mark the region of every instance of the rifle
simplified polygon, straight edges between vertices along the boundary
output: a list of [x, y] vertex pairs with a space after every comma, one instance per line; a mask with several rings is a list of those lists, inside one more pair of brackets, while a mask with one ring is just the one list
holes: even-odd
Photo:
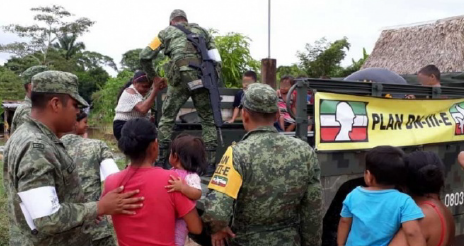
[[221, 129], [223, 122], [221, 111], [221, 107], [220, 103], [221, 99], [219, 95], [218, 84], [218, 75], [215, 68], [214, 60], [209, 56], [208, 51], [205, 40], [203, 37], [188, 30], [184, 27], [180, 25], [174, 25], [176, 27], [187, 35], [187, 39], [196, 49], [200, 55], [202, 61], [200, 65], [194, 64], [190, 62], [189, 67], [197, 69], [201, 74], [201, 79], [193, 81], [188, 83], [189, 89], [193, 90], [204, 87], [209, 91], [210, 102], [212, 107], [214, 121], [218, 134], [221, 145], [223, 145], [223, 141]]

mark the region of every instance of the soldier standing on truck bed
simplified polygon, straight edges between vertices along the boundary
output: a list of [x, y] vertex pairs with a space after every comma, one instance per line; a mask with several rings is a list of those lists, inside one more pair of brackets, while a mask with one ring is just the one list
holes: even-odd
[[97, 216], [108, 215], [119, 213], [132, 214], [134, 209], [140, 208], [143, 197], [129, 198], [139, 191], [126, 191], [122, 193], [123, 188], [115, 189], [104, 196], [98, 201], [86, 202], [80, 183], [76, 165], [57, 136], [72, 131], [75, 124], [79, 106], [89, 106], [78, 93], [78, 84], [77, 77], [70, 73], [55, 71], [46, 71], [32, 76], [31, 115], [7, 142], [4, 153], [3, 176], [3, 183], [7, 197], [10, 239], [9, 245], [13, 246], [28, 245], [26, 246], [59, 245], [74, 246], [91, 245], [91, 236], [84, 231], [94, 224]]
[[16, 110], [12, 120], [10, 134], [11, 136], [15, 130], [23, 123], [24, 123], [27, 118], [30, 117], [31, 109], [31, 80], [34, 75], [49, 69], [45, 66], [32, 66], [24, 71], [21, 75], [21, 77], [24, 83], [24, 87], [26, 92], [26, 97], [25, 95], [24, 101]]
[[203, 141], [205, 142], [208, 158], [208, 162], [213, 166], [208, 169], [214, 170], [217, 142], [217, 134], [213, 119], [213, 113], [208, 90], [204, 88], [189, 90], [188, 83], [199, 79], [199, 74], [198, 70], [189, 66], [189, 64], [200, 65], [202, 61], [200, 55], [194, 46], [187, 39], [187, 35], [177, 27], [178, 25], [194, 33], [204, 37], [208, 50], [214, 50], [215, 46], [214, 41], [208, 31], [196, 24], [188, 23], [186, 15], [184, 11], [177, 9], [172, 12], [170, 16], [170, 26], [161, 31], [155, 39], [141, 52], [140, 57], [143, 69], [151, 80], [157, 76], [152, 64], [152, 60], [156, 58], [161, 51], [171, 59], [165, 70], [169, 82], [168, 87], [167, 96], [163, 103], [162, 114], [159, 125], [159, 156], [157, 161], [157, 165], [166, 165], [171, 139], [172, 132], [177, 114], [185, 102], [191, 97], [201, 120]]
[[250, 84], [241, 104], [243, 123], [247, 133], [241, 141], [229, 147], [220, 162], [208, 186], [210, 192], [206, 195], [203, 219], [212, 235], [212, 245], [220, 245], [225, 238], [231, 235], [230, 245], [251, 245], [280, 246], [306, 245], [317, 246], [321, 244], [322, 218], [322, 197], [320, 178], [320, 169], [315, 152], [307, 143], [296, 138], [279, 134], [273, 125], [279, 116], [276, 91], [269, 86], [264, 84]]

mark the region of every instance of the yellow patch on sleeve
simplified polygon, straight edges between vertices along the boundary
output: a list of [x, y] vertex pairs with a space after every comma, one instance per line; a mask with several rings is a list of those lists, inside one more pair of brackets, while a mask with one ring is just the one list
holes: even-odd
[[161, 44], [161, 42], [159, 38], [157, 36], [149, 45], [149, 46], [152, 50], [156, 50]]
[[237, 172], [233, 166], [233, 148], [229, 147], [219, 163], [214, 174], [211, 179], [208, 188], [225, 194], [235, 199], [237, 199], [238, 194], [240, 189], [242, 185], [242, 179], [241, 175]]

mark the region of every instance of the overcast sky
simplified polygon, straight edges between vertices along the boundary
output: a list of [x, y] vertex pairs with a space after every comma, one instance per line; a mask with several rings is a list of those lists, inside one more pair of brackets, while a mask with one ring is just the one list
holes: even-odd
[[[251, 55], [258, 60], [268, 57], [267, 38], [268, 13], [267, 0], [236, 0], [232, 1], [214, 0], [177, 0], [173, 1], [145, 0], [117, 1], [101, 0], [56, 1], [48, 0], [0, 0], [0, 25], [15, 23], [26, 25], [33, 24], [31, 8], [36, 6], [61, 5], [78, 17], [87, 17], [96, 22], [89, 32], [80, 38], [86, 45], [87, 49], [111, 56], [118, 65], [124, 52], [131, 49], [144, 47], [164, 28], [168, 25], [170, 12], [174, 9], [180, 8], [186, 11], [189, 22], [197, 23], [206, 28], [216, 29], [222, 34], [229, 32], [239, 32], [251, 38]], [[464, 4], [461, 0], [299, 0], [271, 0], [271, 57], [277, 59], [277, 65], [290, 65], [297, 62], [296, 51], [303, 50], [306, 43], [312, 43], [323, 36], [332, 41], [346, 36], [351, 44], [351, 48], [343, 64], [345, 66], [351, 64], [351, 58], [360, 59], [364, 46], [370, 54], [383, 28], [439, 19], [464, 14]], [[16, 35], [0, 32], [0, 43], [5, 44], [19, 39]], [[0, 53], [0, 65], [8, 59], [8, 55]]]

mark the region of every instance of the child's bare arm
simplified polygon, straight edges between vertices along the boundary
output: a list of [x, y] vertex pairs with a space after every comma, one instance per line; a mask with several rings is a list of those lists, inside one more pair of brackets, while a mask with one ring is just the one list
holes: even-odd
[[422, 234], [418, 220], [412, 220], [414, 221], [409, 221], [402, 223], [402, 227], [407, 241], [409, 246], [426, 246], [426, 242], [424, 237]]
[[198, 200], [201, 198], [202, 192], [203, 191], [196, 189], [198, 188], [191, 187], [186, 184], [182, 184], [182, 186], [180, 192], [190, 199], [193, 200]]
[[348, 237], [348, 235], [350, 231], [352, 223], [352, 218], [344, 218], [342, 217], [339, 222], [338, 228], [337, 239], [337, 245], [340, 246], [344, 246]]
[[400, 229], [392, 240], [389, 244], [388, 246], [409, 246], [407, 242], [406, 236], [403, 230], [403, 229], [400, 228]]
[[296, 127], [296, 125], [297, 124], [293, 123], [289, 125], [286, 130], [288, 132], [294, 131]]

